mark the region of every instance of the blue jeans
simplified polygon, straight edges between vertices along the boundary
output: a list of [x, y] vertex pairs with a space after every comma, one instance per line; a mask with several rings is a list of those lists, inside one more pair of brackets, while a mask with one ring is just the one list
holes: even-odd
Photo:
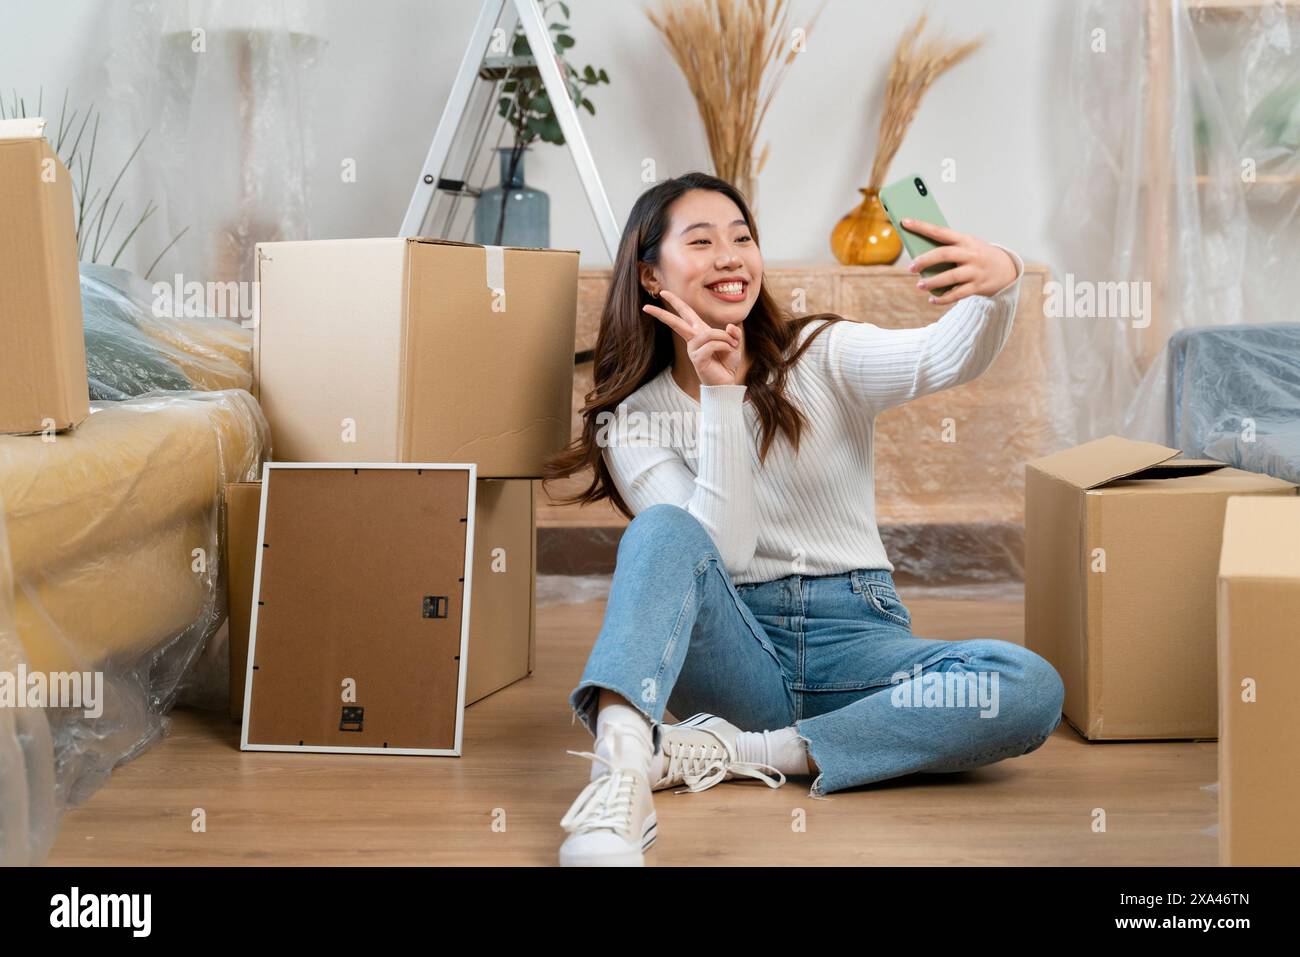
[[617, 692], [650, 721], [657, 752], [665, 709], [680, 719], [702, 711], [717, 714], [748, 732], [794, 726], [820, 771], [809, 790], [812, 797], [914, 772], [952, 772], [972, 769], [1036, 750], [1060, 724], [1065, 687], [1048, 661], [1019, 645], [997, 639], [927, 640], [912, 635], [910, 613], [897, 594], [887, 569], [863, 569], [830, 576], [793, 575], [764, 583], [734, 585], [708, 532], [685, 509], [661, 503], [636, 515], [621, 539], [604, 622], [580, 680], [568, 699], [574, 714], [593, 735], [600, 687]]

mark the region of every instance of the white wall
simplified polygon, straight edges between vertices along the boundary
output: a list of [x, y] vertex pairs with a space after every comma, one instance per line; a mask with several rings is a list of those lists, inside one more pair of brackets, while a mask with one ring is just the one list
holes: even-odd
[[[830, 0], [770, 109], [764, 132], [773, 146], [757, 190], [761, 237], [768, 261], [830, 260], [829, 233], [839, 217], [854, 205], [868, 173], [889, 57], [901, 31], [923, 10], [954, 38], [984, 34], [986, 46], [933, 87], [895, 161], [892, 176], [917, 171], [937, 182], [943, 159], [955, 159], [958, 181], [935, 189], [953, 227], [1008, 244], [1029, 260], [1052, 261], [1054, 177], [1062, 148], [1052, 104], [1059, 101], [1067, 57], [1070, 0]], [[400, 222], [477, 11], [474, 0], [316, 0], [308, 5], [292, 0], [287, 13], [294, 25], [322, 35], [327, 42], [314, 77], [309, 123], [316, 147], [310, 182], [310, 236], [317, 238], [393, 234]], [[705, 140], [687, 85], [642, 10], [642, 0], [569, 0], [575, 46], [571, 62], [606, 68], [613, 82], [591, 92], [599, 115], [585, 116], [584, 128], [620, 224], [640, 191], [643, 158], [654, 157], [660, 178], [710, 166]], [[58, 102], [66, 85], [112, 109], [112, 97], [105, 99], [103, 65], [113, 33], [107, 4], [51, 0], [41, 3], [4, 3], [0, 89], [33, 92], [44, 83], [47, 103]], [[566, 150], [538, 143], [529, 159], [528, 180], [552, 195], [552, 246], [581, 249], [585, 266], [609, 262]], [[196, 23], [247, 19], [279, 8], [274, 0], [195, 1], [187, 6]], [[340, 163], [348, 156], [357, 160], [358, 182], [340, 182]], [[816, 8], [814, 0], [793, 3], [797, 19]], [[112, 89], [119, 102], [132, 91]], [[147, 193], [147, 181], [131, 187]]]

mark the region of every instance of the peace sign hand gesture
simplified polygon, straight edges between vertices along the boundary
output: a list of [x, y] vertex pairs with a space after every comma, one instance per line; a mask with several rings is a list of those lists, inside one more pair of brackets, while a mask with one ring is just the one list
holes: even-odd
[[741, 360], [739, 327], [734, 323], [728, 324], [725, 331], [709, 326], [677, 295], [665, 289], [660, 294], [677, 313], [647, 303], [642, 308], [665, 323], [686, 342], [687, 352], [702, 385], [736, 385], [736, 375]]

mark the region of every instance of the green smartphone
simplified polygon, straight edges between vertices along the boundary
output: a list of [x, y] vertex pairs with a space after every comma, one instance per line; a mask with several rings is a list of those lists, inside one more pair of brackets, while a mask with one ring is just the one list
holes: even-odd
[[[912, 219], [944, 226], [948, 225], [929, 187], [919, 175], [911, 175], [882, 188], [879, 195], [882, 205], [909, 255], [913, 259], [941, 244], [919, 234], [903, 229], [900, 224], [901, 219]], [[930, 277], [955, 267], [955, 263], [940, 263], [922, 270], [922, 276]], [[943, 288], [932, 289], [931, 295], [940, 296], [955, 287], [950, 285]]]

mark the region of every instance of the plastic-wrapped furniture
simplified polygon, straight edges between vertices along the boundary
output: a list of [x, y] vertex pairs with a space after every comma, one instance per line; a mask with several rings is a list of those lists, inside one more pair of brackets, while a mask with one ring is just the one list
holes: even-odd
[[123, 401], [93, 402], [91, 415], [79, 428], [54, 436], [0, 436], [0, 669], [8, 675], [102, 675], [102, 694], [93, 708], [0, 708], [0, 864], [39, 863], [48, 852], [61, 811], [90, 797], [116, 765], [132, 758], [165, 733], [167, 711], [187, 687], [195, 663], [226, 616], [218, 537], [220, 491], [225, 483], [257, 478], [268, 443], [267, 424], [251, 394], [239, 389], [212, 392], [162, 392]]
[[1146, 376], [1128, 418], [1125, 434], [1132, 438], [1154, 441], [1181, 449], [1186, 456], [1211, 458], [1239, 468], [1300, 483], [1300, 322], [1186, 328], [1174, 334]]
[[[171, 282], [160, 284], [158, 295], [154, 285], [128, 270], [83, 261], [79, 266], [89, 390], [91, 400], [122, 400], [156, 390], [177, 391], [197, 390], [252, 389], [251, 330], [237, 322], [242, 305], [238, 289], [211, 290], [199, 284], [196, 291], [175, 288]], [[207, 310], [209, 305], [235, 313], [230, 320], [185, 314]]]

